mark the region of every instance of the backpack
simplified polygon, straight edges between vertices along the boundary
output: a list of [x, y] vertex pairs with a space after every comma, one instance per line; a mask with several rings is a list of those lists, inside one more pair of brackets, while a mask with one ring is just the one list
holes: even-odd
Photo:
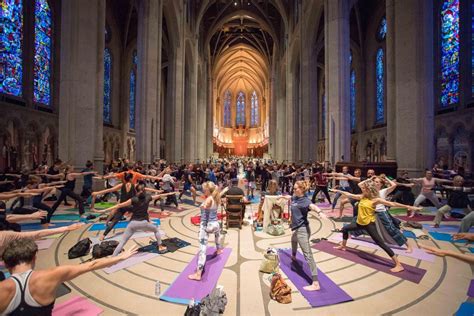
[[87, 255], [89, 252], [92, 242], [89, 238], [85, 238], [76, 243], [76, 244], [69, 249], [68, 254], [68, 258], [70, 259], [74, 259], [83, 256]]
[[115, 240], [112, 240], [108, 241], [103, 241], [102, 243], [94, 245], [92, 251], [92, 256], [95, 260], [96, 259], [112, 255], [116, 247], [118, 246], [119, 242]]
[[275, 273], [272, 278], [270, 290], [270, 295], [271, 299], [275, 300], [280, 303], [284, 304], [288, 304], [292, 302], [291, 292], [292, 290], [291, 289], [284, 280], [280, 274], [276, 273]]
[[212, 292], [202, 299], [200, 308], [201, 316], [213, 316], [217, 315], [224, 314], [225, 308], [227, 304], [227, 299], [226, 294], [218, 285]]
[[277, 253], [268, 252], [268, 249], [265, 253], [264, 251], [264, 257], [260, 265], [259, 271], [265, 273], [277, 273], [279, 270], [279, 258]]
[[271, 224], [267, 226], [267, 232], [269, 235], [276, 236], [284, 235], [285, 231], [284, 232], [284, 228], [281, 222], [281, 220], [277, 219], [278, 220], [273, 220]]

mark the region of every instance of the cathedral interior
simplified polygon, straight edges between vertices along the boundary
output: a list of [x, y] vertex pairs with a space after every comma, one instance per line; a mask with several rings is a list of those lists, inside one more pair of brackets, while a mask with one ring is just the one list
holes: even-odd
[[[181, 170], [191, 164], [228, 173], [227, 163], [241, 169], [239, 187], [248, 190], [246, 169], [259, 164], [296, 172], [322, 164], [327, 172], [361, 168], [364, 174], [369, 168], [397, 179], [403, 172], [412, 179], [423, 178], [427, 169], [454, 176], [462, 176], [471, 208], [474, 192], [474, 108], [474, 3], [469, 0], [0, 0], [0, 182], [53, 165], [59, 160], [79, 173], [89, 161], [100, 175], [111, 166], [152, 166], [160, 176], [164, 165]], [[351, 300], [335, 304], [312, 305], [287, 273], [282, 278], [292, 286], [292, 304], [281, 304], [270, 298], [271, 277], [258, 271], [266, 248], [290, 249], [291, 225], [279, 237], [271, 236], [248, 225], [226, 231], [226, 248], [232, 249], [217, 281], [227, 293], [226, 315], [279, 315], [320, 313], [326, 315], [474, 315], [474, 300], [466, 293], [472, 278], [472, 263], [422, 252], [419, 243], [468, 255], [474, 248], [452, 240], [414, 239], [415, 255], [401, 256], [399, 261], [427, 274], [415, 282], [356, 262], [323, 249], [316, 242], [311, 249], [319, 269]], [[197, 202], [185, 193], [181, 210], [155, 216], [166, 235], [188, 241], [191, 245], [110, 274], [101, 269], [63, 283], [69, 292], [56, 300], [56, 306], [77, 296], [88, 299], [83, 315], [152, 315], [163, 312], [173, 315], [183, 314], [187, 306], [155, 295], [156, 280], [160, 281], [162, 293], [169, 289], [200, 249], [199, 226], [190, 224], [206, 197], [199, 186]], [[100, 236], [87, 225], [59, 236], [47, 249], [40, 249], [36, 263], [37, 270], [83, 262], [84, 258], [68, 259], [67, 252], [78, 240]], [[310, 239], [335, 240], [336, 231], [348, 223], [311, 214], [309, 218]], [[249, 199], [246, 216], [261, 211], [264, 188], [257, 179], [256, 200]], [[359, 244], [355, 247], [387, 258], [383, 250]], [[148, 245], [149, 235], [128, 242], [142, 247]], [[328, 214], [335, 211], [331, 204], [318, 203], [319, 209]], [[449, 196], [432, 188], [442, 204], [449, 203]], [[94, 179], [94, 191], [104, 189], [103, 179]], [[284, 190], [287, 181], [280, 178], [280, 192], [293, 192], [293, 187]], [[423, 211], [431, 209], [434, 217], [438, 205], [427, 203]], [[68, 214], [67, 207], [59, 206], [57, 216]], [[414, 195], [423, 194], [423, 188], [413, 188]], [[425, 231], [433, 219], [422, 222]], [[79, 176], [76, 191], [84, 180]], [[453, 232], [463, 225], [459, 220]], [[9, 210], [12, 201], [5, 198]]]

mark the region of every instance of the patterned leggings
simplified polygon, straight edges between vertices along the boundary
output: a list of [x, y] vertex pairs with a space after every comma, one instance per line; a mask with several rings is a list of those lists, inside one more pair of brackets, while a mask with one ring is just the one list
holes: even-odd
[[216, 245], [216, 249], [221, 249], [223, 245], [220, 245], [220, 225], [218, 221], [212, 221], [207, 223], [201, 222], [199, 233], [199, 241], [200, 245], [198, 263], [198, 270], [203, 271], [206, 261], [206, 256], [208, 240], [210, 234], [214, 233]]

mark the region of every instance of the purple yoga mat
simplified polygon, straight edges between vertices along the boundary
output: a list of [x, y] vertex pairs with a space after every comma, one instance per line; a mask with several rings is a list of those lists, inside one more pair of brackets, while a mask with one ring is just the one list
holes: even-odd
[[467, 293], [469, 297], [474, 297], [474, 280], [471, 280], [470, 285], [468, 289], [468, 292]]
[[[417, 222], [426, 221], [434, 221], [434, 215], [427, 215], [421, 214], [423, 215], [418, 215], [411, 218], [407, 216], [394, 216], [397, 218], [404, 221], [413, 221]], [[452, 218], [447, 219], [443, 218], [443, 221], [452, 222], [460, 221], [460, 219], [456, 219], [451, 217]]]
[[312, 283], [311, 273], [309, 266], [306, 262], [302, 254], [299, 251], [296, 256], [297, 262], [295, 263], [291, 261], [291, 249], [279, 249], [280, 267], [282, 271], [283, 271], [309, 303], [313, 307], [320, 307], [354, 300], [350, 296], [322, 272], [318, 268], [318, 278], [321, 289], [318, 291], [307, 291], [302, 288]]
[[[412, 253], [407, 253], [405, 248], [400, 247], [391, 245], [387, 245], [398, 255], [414, 258], [415, 259], [422, 260], [430, 262], [435, 262], [435, 256], [426, 252], [422, 249], [414, 247]], [[349, 244], [353, 244], [373, 249], [382, 249], [370, 239], [361, 237], [351, 238], [348, 241]], [[338, 235], [332, 236], [328, 239], [332, 242], [337, 242], [337, 243], [342, 241], [342, 235]]]
[[319, 243], [313, 244], [313, 248], [356, 263], [378, 270], [417, 284], [421, 281], [426, 272], [426, 270], [402, 263], [405, 270], [401, 272], [394, 273], [389, 270], [393, 267], [393, 263], [391, 260], [356, 249], [348, 247], [346, 251], [335, 249], [334, 248], [337, 244], [326, 241], [320, 241]]
[[131, 257], [116, 264], [107, 268], [104, 268], [103, 271], [108, 274], [127, 268], [146, 261], [151, 259], [159, 255], [159, 254], [154, 253], [140, 252]]
[[212, 247], [207, 247], [207, 259], [201, 281], [196, 281], [188, 279], [188, 275], [192, 274], [196, 271], [198, 258], [197, 254], [192, 260], [160, 297], [160, 299], [165, 301], [187, 305], [193, 299], [197, 302], [201, 301], [206, 296], [212, 292], [216, 285], [218, 280], [231, 252], [231, 248], [225, 248], [223, 253], [219, 255], [214, 255], [216, 250]]

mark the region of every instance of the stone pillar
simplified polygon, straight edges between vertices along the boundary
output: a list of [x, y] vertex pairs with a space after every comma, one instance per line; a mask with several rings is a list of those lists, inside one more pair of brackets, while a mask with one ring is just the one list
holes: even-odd
[[163, 1], [159, 0], [157, 4], [157, 25], [157, 42], [158, 40], [157, 47], [157, 63], [156, 98], [157, 98], [156, 107], [155, 117], [154, 134], [153, 138], [154, 140], [152, 150], [152, 159], [165, 158], [160, 156], [160, 147], [161, 129], [162, 125], [167, 123], [161, 121], [162, 117], [161, 115], [162, 111], [162, 107], [164, 107], [162, 96], [162, 67], [161, 69], [162, 61], [162, 38], [163, 6]]
[[83, 166], [87, 160], [91, 160], [95, 163], [97, 171], [102, 169], [103, 159], [103, 82], [104, 75], [103, 64], [105, 18], [106, 0], [72, 0], [61, 3], [61, 37], [60, 80], [59, 87], [60, 91], [59, 104], [59, 158], [79, 168]]
[[138, 16], [138, 27], [137, 50], [138, 57], [137, 78], [137, 103], [136, 107], [137, 113], [136, 132], [137, 152], [136, 154], [137, 160], [141, 160], [145, 163], [150, 163], [153, 158], [154, 149], [158, 142], [155, 131], [157, 130], [156, 125], [157, 108], [159, 103], [158, 93], [159, 89], [157, 85], [159, 69], [158, 56], [162, 53], [158, 50], [159, 36], [158, 15], [160, 7], [158, 1], [146, 0], [139, 1]]
[[349, 61], [350, 47], [350, 34], [349, 23], [350, 1], [342, 0], [325, 0], [325, 84], [327, 100], [326, 148], [326, 160], [328, 160], [333, 164], [341, 160], [350, 161], [350, 93], [349, 89], [350, 85], [350, 65]]
[[408, 170], [412, 174], [421, 174], [425, 168], [431, 167], [434, 157], [434, 112], [433, 108], [434, 100], [433, 82], [434, 78], [433, 69], [433, 5], [432, 1], [416, 0], [392, 0], [387, 2], [387, 12], [388, 28], [392, 26], [392, 30], [388, 29], [387, 40], [388, 59], [387, 82], [389, 95], [388, 102], [388, 111], [387, 132], [389, 155], [396, 158], [399, 168]]

